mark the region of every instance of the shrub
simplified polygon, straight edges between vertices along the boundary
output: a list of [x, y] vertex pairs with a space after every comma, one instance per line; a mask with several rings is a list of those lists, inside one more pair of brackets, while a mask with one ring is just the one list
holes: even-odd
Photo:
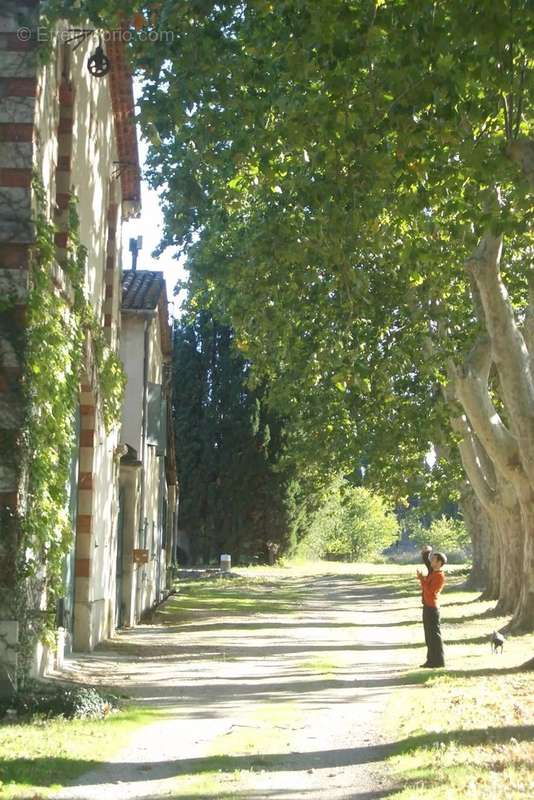
[[398, 523], [391, 509], [381, 496], [362, 487], [353, 487], [343, 480], [338, 478], [333, 482], [324, 504], [317, 512], [308, 532], [300, 544], [296, 554], [304, 557], [343, 561], [359, 561], [375, 557], [398, 538], [399, 532]]
[[429, 528], [425, 528], [414, 514], [410, 520], [409, 539], [418, 549], [425, 544], [431, 544], [434, 550], [444, 551], [448, 556], [450, 553], [467, 552], [470, 544], [470, 538], [464, 523], [462, 520], [443, 515], [433, 520]]
[[61, 686], [55, 687], [37, 682], [29, 685], [23, 690], [6, 699], [0, 700], [0, 716], [3, 716], [8, 708], [16, 709], [19, 716], [30, 717], [38, 715], [48, 717], [63, 717], [67, 719], [104, 719], [112, 709], [118, 707], [118, 697], [107, 693], [102, 693], [91, 687], [67, 687]]

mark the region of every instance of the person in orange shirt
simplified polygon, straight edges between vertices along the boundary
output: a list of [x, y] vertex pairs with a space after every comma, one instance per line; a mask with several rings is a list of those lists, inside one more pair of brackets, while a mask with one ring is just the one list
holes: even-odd
[[443, 645], [441, 633], [441, 623], [438, 597], [445, 583], [443, 568], [447, 561], [445, 554], [438, 552], [429, 555], [431, 549], [428, 545], [422, 551], [423, 559], [428, 567], [428, 574], [424, 576], [421, 571], [417, 569], [417, 576], [422, 588], [423, 610], [423, 621], [425, 641], [427, 648], [427, 659], [421, 666], [427, 668], [436, 668], [445, 666]]

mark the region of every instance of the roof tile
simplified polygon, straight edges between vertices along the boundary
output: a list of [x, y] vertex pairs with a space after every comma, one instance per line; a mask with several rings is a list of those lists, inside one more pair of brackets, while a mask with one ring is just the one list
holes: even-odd
[[162, 293], [165, 289], [165, 283], [163, 273], [158, 271], [150, 271], [146, 270], [136, 271], [129, 270], [123, 272], [122, 281], [122, 310], [156, 310]]

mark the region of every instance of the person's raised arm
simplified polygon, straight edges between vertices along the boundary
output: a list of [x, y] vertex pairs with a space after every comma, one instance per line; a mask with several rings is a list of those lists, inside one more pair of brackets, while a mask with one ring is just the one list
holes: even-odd
[[432, 569], [430, 561], [430, 555], [432, 551], [432, 545], [424, 545], [421, 551], [422, 560], [428, 570], [428, 574], [431, 574], [433, 570]]

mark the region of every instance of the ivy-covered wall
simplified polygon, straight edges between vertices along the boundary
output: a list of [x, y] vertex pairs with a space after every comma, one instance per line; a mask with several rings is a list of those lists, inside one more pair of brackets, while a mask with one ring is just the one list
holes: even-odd
[[[35, 41], [22, 42], [16, 33], [20, 18], [0, 16], [0, 84], [3, 94], [0, 119], [0, 564], [0, 692], [43, 666], [46, 654], [55, 648], [57, 600], [65, 595], [64, 575], [65, 555], [74, 548], [76, 581], [73, 631], [78, 648], [90, 648], [112, 632], [114, 623], [118, 473], [118, 426], [125, 379], [117, 351], [120, 325], [119, 262], [121, 187], [112, 165], [118, 159], [110, 82], [97, 83], [85, 70], [87, 54], [82, 48], [76, 55], [53, 41], [44, 60], [37, 57]], [[68, 505], [73, 452], [78, 454], [77, 515], [73, 522]], [[79, 443], [75, 441], [75, 420], [79, 410], [82, 419]], [[28, 2], [26, 9], [36, 24], [37, 4]]]
[[34, 124], [37, 88], [37, 56], [32, 42], [20, 42], [17, 36], [19, 22], [15, 14], [25, 10], [30, 24], [37, 19], [37, 10], [21, 2], [16, 9], [4, 10], [0, 19], [0, 83], [3, 95], [0, 112], [0, 691], [9, 691], [18, 673], [21, 662], [19, 643], [26, 599], [24, 592], [17, 592], [17, 561], [22, 535], [19, 507], [23, 500], [23, 485], [24, 471], [20, 450], [23, 443], [21, 435], [24, 417], [22, 376], [24, 368], [31, 247], [35, 244], [35, 229], [31, 214], [32, 192], [31, 186], [34, 155]]

